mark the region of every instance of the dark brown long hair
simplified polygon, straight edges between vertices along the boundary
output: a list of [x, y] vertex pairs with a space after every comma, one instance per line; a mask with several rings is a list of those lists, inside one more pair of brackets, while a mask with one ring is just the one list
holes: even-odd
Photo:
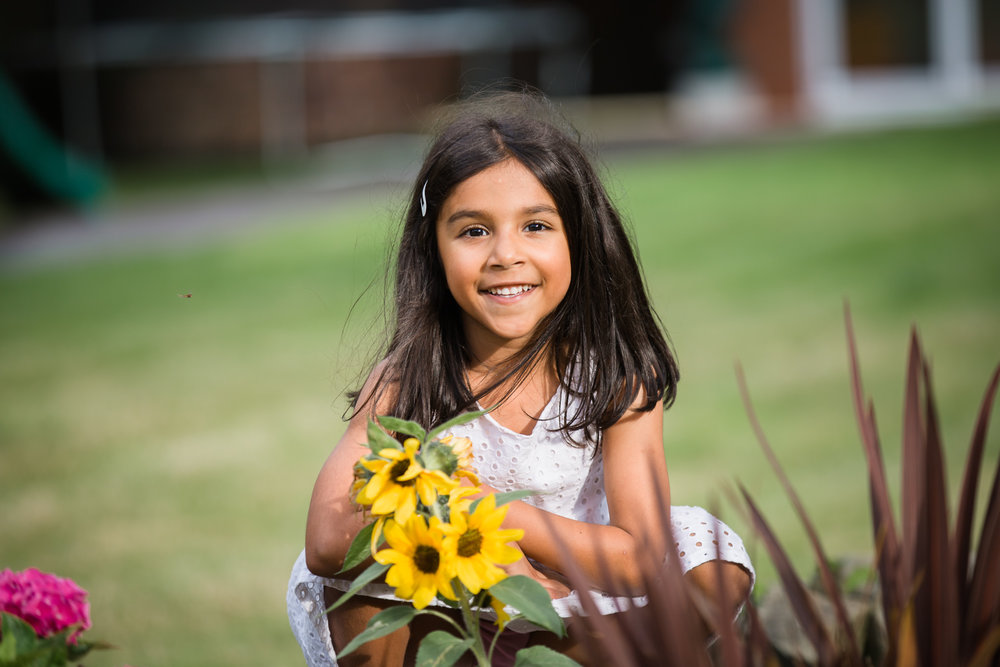
[[[539, 93], [494, 93], [462, 104], [447, 118], [432, 144], [415, 181], [396, 256], [393, 330], [374, 391], [360, 402], [354, 393], [354, 411], [377, 404], [383, 395], [392, 396], [390, 414], [431, 427], [476, 406], [477, 401], [503, 385], [508, 393], [538, 364], [553, 362], [567, 401], [571, 395], [582, 399], [571, 415], [563, 404], [557, 426], [569, 441], [579, 445], [591, 443], [600, 449], [602, 431], [616, 423], [640, 395], [646, 399], [640, 409], [651, 410], [661, 398], [668, 407], [673, 401], [679, 376], [676, 361], [649, 301], [634, 250], [620, 216], [610, 200], [575, 132]], [[513, 158], [530, 170], [552, 197], [565, 226], [571, 257], [571, 284], [561, 304], [541, 322], [531, 340], [490, 385], [473, 394], [466, 376], [467, 357], [460, 311], [448, 288], [436, 240], [436, 220], [442, 204], [458, 184], [488, 167]]]

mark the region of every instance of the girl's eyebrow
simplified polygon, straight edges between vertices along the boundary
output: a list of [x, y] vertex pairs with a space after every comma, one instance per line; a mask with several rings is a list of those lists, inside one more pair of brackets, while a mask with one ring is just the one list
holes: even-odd
[[[449, 216], [445, 222], [446, 225], [451, 224], [459, 220], [467, 218], [480, 219], [490, 217], [483, 211], [471, 209], [461, 209]], [[558, 211], [555, 207], [545, 204], [537, 204], [521, 209], [522, 215], [532, 215], [544, 213], [547, 214], [559, 215]]]
[[468, 209], [460, 209], [449, 216], [445, 222], [446, 226], [466, 218], [480, 219], [484, 217], [484, 215], [481, 211]]
[[525, 208], [524, 212], [529, 215], [533, 214], [544, 213], [559, 215], [558, 211], [555, 207], [544, 204], [539, 204]]

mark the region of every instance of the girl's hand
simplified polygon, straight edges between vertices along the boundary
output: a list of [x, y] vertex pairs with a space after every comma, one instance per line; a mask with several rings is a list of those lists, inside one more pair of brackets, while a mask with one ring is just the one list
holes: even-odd
[[[551, 599], [557, 599], [568, 596], [571, 591], [568, 581], [559, 573], [539, 563], [537, 567], [530, 562], [524, 554], [519, 544], [515, 543], [509, 544], [522, 553], [522, 557], [513, 563], [502, 567], [510, 575], [521, 575], [529, 577], [542, 585], [549, 594]], [[479, 486], [480, 493], [469, 497], [474, 499], [492, 493], [498, 493], [497, 490], [481, 482]], [[461, 486], [472, 486], [471, 482], [464, 477], [461, 481]]]
[[545, 573], [531, 564], [525, 556], [517, 561], [504, 567], [509, 575], [524, 575], [540, 583], [553, 600], [565, 597], [571, 592], [570, 588], [557, 572], [545, 568]]

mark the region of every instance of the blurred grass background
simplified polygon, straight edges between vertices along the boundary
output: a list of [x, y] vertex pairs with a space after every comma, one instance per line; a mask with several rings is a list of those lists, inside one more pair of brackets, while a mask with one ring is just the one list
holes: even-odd
[[[378, 336], [386, 239], [393, 233], [404, 187], [354, 193], [321, 212], [295, 212], [245, 234], [174, 247], [2, 269], [0, 278], [0, 567], [35, 567], [73, 578], [90, 592], [94, 622], [90, 637], [108, 639], [121, 649], [91, 654], [90, 666], [271, 665], [302, 664], [285, 619], [284, 596], [288, 570], [300, 547], [312, 479], [342, 430], [343, 390], [352, 386]], [[679, 353], [682, 377], [678, 401], [664, 419], [673, 503], [708, 505], [742, 532], [760, 569], [760, 590], [774, 582], [768, 560], [727, 495], [736, 479], [748, 486], [806, 574], [814, 568], [804, 538], [753, 437], [736, 386], [734, 364], [741, 363], [762, 423], [833, 556], [871, 553], [865, 469], [850, 402], [843, 306], [850, 301], [866, 386], [876, 402], [891, 479], [897, 481], [901, 390], [909, 326], [916, 324], [931, 358], [952, 485], [957, 481], [980, 397], [1000, 349], [1000, 117], [932, 127], [809, 137], [689, 150], [648, 149], [604, 155], [610, 187], [632, 224], [653, 299]], [[996, 464], [998, 439], [994, 428], [986, 452], [989, 470]]]

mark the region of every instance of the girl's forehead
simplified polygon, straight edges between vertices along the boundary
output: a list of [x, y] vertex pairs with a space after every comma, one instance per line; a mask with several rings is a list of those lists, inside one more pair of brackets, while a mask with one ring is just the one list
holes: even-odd
[[569, 242], [570, 255], [576, 263], [579, 249], [576, 237], [583, 232], [580, 228], [581, 224], [593, 224], [576, 209], [572, 200], [568, 202], [569, 212], [562, 210], [554, 195], [530, 169], [517, 159], [509, 158], [500, 162], [495, 163], [458, 183], [444, 199], [432, 216], [427, 218], [431, 232], [436, 239], [447, 232], [448, 228], [459, 229], [466, 223], [485, 222], [518, 219], [529, 217], [556, 221]]
[[518, 208], [547, 207], [555, 209], [556, 205], [553, 197], [531, 170], [515, 159], [508, 159], [486, 168], [458, 183], [442, 203], [441, 213], [447, 215], [450, 209], [471, 207]]

